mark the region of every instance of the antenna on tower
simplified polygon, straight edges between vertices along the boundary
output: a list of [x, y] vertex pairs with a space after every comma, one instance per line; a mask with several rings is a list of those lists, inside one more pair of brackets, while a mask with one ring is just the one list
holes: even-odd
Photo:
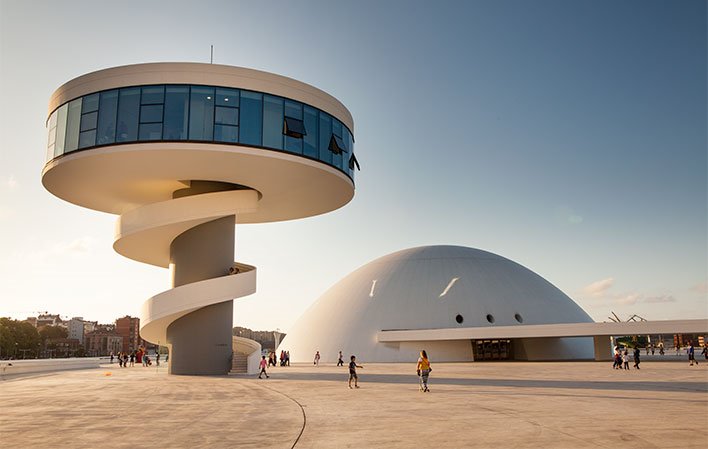
[[210, 63], [211, 64], [213, 64], [213, 45], [210, 45], [211, 50]]

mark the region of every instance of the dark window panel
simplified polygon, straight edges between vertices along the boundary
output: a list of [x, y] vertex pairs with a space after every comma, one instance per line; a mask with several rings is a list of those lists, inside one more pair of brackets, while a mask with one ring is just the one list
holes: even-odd
[[309, 157], [317, 159], [318, 155], [318, 121], [317, 110], [306, 105], [304, 108], [304, 125], [305, 129], [310, 131], [305, 136], [303, 140], [303, 154]]
[[165, 96], [163, 138], [166, 140], [187, 140], [189, 100], [189, 86], [167, 86]]
[[283, 149], [283, 136], [282, 132], [283, 116], [283, 99], [279, 97], [264, 95], [263, 126], [263, 146], [276, 149]]
[[145, 105], [141, 106], [140, 123], [157, 123], [162, 122], [163, 105]]
[[320, 111], [319, 116], [320, 116], [319, 125], [319, 159], [324, 162], [330, 164], [332, 163], [332, 153], [329, 149], [329, 147], [331, 136], [331, 118], [325, 113]]
[[284, 119], [283, 128], [283, 134], [294, 138], [301, 139], [307, 134], [303, 121], [295, 118], [286, 116]]
[[214, 109], [214, 88], [198, 86], [191, 87], [190, 101], [189, 140], [213, 141]]
[[80, 130], [81, 132], [91, 130], [97, 128], [98, 113], [97, 111], [86, 114], [82, 114], [81, 119]]
[[332, 134], [330, 140], [328, 148], [330, 151], [336, 155], [341, 155], [342, 153], [347, 151], [343, 141], [339, 136]]
[[90, 112], [97, 111], [99, 107], [99, 95], [100, 94], [96, 93], [83, 97], [82, 109], [82, 113], [86, 113]]
[[96, 136], [96, 131], [94, 128], [93, 130], [81, 132], [79, 136], [79, 143], [78, 148], [85, 148], [95, 146]]
[[303, 106], [302, 103], [292, 101], [288, 100], [285, 100], [285, 114], [286, 116], [302, 120], [302, 110]]
[[262, 146], [262, 131], [263, 101], [262, 94], [242, 90], [240, 104], [240, 134], [239, 139], [241, 143], [257, 146]]
[[115, 142], [116, 126], [118, 99], [118, 90], [114, 90], [110, 91], [102, 92], [100, 96], [100, 106], [98, 118], [97, 135], [97, 144], [101, 145]]
[[218, 88], [216, 90], [216, 105], [220, 106], [239, 107], [239, 90], [236, 89]]
[[164, 102], [164, 86], [147, 86], [142, 88], [141, 104], [160, 104]]
[[116, 139], [117, 142], [137, 141], [138, 133], [138, 121], [140, 97], [140, 88], [125, 88], [120, 89], [118, 111], [118, 123]]
[[161, 140], [162, 136], [162, 123], [148, 123], [146, 124], [140, 124], [139, 131], [139, 141], [148, 141]]
[[339, 151], [333, 151], [332, 161], [332, 165], [345, 171], [346, 171], [346, 164], [344, 159], [343, 154], [346, 150], [345, 146], [341, 138], [342, 136], [342, 124], [336, 119], [332, 117], [332, 133], [335, 138], [336, 145]]
[[217, 106], [215, 109], [215, 124], [221, 124], [237, 126], [238, 124], [238, 117], [239, 111], [237, 108], [223, 107]]
[[233, 126], [216, 124], [214, 130], [214, 141], [225, 142], [238, 142], [238, 137], [239, 129], [237, 126]]
[[349, 169], [352, 173], [353, 172], [355, 167], [356, 167], [356, 169], [360, 171], [360, 166], [354, 154], [352, 153], [349, 159], [349, 164], [348, 162]]

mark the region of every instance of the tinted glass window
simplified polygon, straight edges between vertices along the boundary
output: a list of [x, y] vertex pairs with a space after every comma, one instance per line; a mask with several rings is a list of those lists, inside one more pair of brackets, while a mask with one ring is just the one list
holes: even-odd
[[97, 139], [97, 144], [106, 144], [113, 143], [115, 140], [118, 97], [118, 90], [111, 90], [100, 94], [100, 106], [98, 118]]
[[214, 140], [222, 142], [238, 142], [238, 133], [239, 129], [237, 126], [233, 126], [216, 124], [214, 130]]
[[97, 111], [99, 106], [99, 94], [98, 93], [89, 95], [83, 97], [82, 109], [82, 113], [86, 113], [90, 112]]
[[139, 131], [139, 140], [143, 141], [156, 140], [161, 140], [162, 132], [162, 123], [149, 123], [147, 124], [140, 124]]
[[79, 131], [81, 115], [81, 107], [82, 101], [80, 98], [69, 102], [68, 107], [67, 127], [66, 134], [65, 150], [64, 153], [68, 153], [77, 149], [79, 141]]
[[120, 90], [119, 98], [116, 142], [133, 141], [137, 140], [138, 128], [138, 122], [140, 95], [140, 88], [128, 88]]
[[189, 99], [189, 86], [168, 86], [166, 89], [164, 111], [164, 139], [169, 140], [187, 140], [187, 127]]
[[164, 102], [164, 86], [150, 86], [148, 87], [142, 87], [142, 93], [141, 104], [159, 104]]
[[219, 124], [238, 125], [238, 114], [239, 110], [236, 108], [225, 107], [221, 107], [217, 106], [215, 110], [215, 123]]
[[302, 103], [294, 102], [289, 100], [285, 100], [285, 114], [287, 117], [291, 117], [302, 120]]
[[88, 147], [95, 146], [96, 136], [96, 130], [94, 129], [89, 131], [81, 132], [79, 136], [79, 148], [84, 148]]
[[58, 111], [54, 111], [51, 115], [48, 123], [49, 133], [48, 141], [47, 146], [55, 144], [56, 134], [57, 112]]
[[54, 158], [64, 153], [64, 149], [67, 124], [68, 106], [69, 105], [65, 104], [57, 110], [57, 131], [54, 152]]
[[82, 114], [81, 120], [80, 131], [85, 131], [97, 128], [98, 111], [86, 114]]
[[331, 118], [325, 113], [320, 111], [319, 132], [319, 159], [324, 162], [331, 164], [332, 162], [332, 154], [329, 148], [331, 136]]
[[264, 95], [263, 130], [263, 146], [278, 149], [283, 149], [283, 102], [282, 98], [272, 96], [268, 95]]
[[222, 88], [216, 88], [216, 106], [222, 106], [239, 107], [239, 90]]
[[149, 123], [162, 122], [162, 117], [163, 105], [146, 105], [141, 107], [140, 123]]
[[240, 114], [241, 125], [240, 128], [240, 142], [247, 144], [259, 146], [262, 144], [262, 125], [263, 109], [262, 94], [245, 91], [241, 91]]
[[316, 159], [318, 155], [317, 147], [318, 141], [318, 122], [317, 111], [316, 109], [306, 106], [304, 108], [304, 126], [307, 132], [303, 139], [303, 154]]
[[344, 169], [343, 161], [348, 153], [344, 153], [345, 148], [343, 142], [341, 141], [342, 133], [342, 124], [336, 119], [332, 117], [332, 134], [339, 138], [337, 141], [338, 146], [342, 149], [342, 154], [333, 154], [332, 159], [332, 164], [339, 168]]
[[190, 103], [189, 136], [190, 140], [213, 140], [214, 110], [214, 88], [195, 86], [191, 88]]

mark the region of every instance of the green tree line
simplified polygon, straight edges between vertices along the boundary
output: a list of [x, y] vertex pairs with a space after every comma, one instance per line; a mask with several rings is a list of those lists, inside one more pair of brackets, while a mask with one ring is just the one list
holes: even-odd
[[59, 326], [44, 326], [38, 329], [28, 322], [15, 320], [4, 317], [0, 319], [0, 359], [16, 358], [24, 356], [33, 358], [39, 355], [39, 350], [53, 347], [52, 339], [68, 338], [68, 330]]

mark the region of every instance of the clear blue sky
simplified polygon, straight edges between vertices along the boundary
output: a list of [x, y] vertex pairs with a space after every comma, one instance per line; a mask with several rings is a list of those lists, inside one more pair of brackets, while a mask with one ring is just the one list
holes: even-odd
[[707, 317], [708, 227], [706, 112], [706, 1], [636, 1], [276, 2], [100, 2], [0, 1], [0, 316], [22, 317], [43, 310], [107, 322], [126, 314], [137, 315], [143, 300], [169, 287], [169, 272], [122, 258], [111, 249], [114, 217], [65, 203], [44, 190], [40, 182], [46, 138], [45, 121], [50, 94], [64, 82], [87, 72], [118, 65], [162, 61], [209, 62], [209, 45], [215, 45], [215, 62], [270, 71], [307, 82], [336, 96], [354, 115], [357, 156], [362, 165], [353, 202], [336, 212], [299, 221], [237, 227], [237, 259], [259, 266], [258, 294], [236, 301], [234, 325], [287, 330], [306, 307], [336, 281], [366, 262], [396, 250], [427, 244], [455, 244], [480, 248], [505, 256], [532, 269], [567, 293], [598, 321], [613, 311], [624, 317], [636, 313], [649, 319]]

